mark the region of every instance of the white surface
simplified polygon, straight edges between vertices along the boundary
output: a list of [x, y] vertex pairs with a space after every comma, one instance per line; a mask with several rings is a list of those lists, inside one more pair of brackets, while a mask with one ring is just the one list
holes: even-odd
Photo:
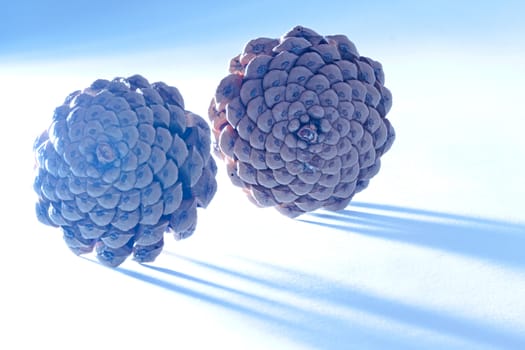
[[39, 224], [35, 218], [32, 185], [32, 141], [49, 124], [53, 109], [72, 91], [83, 88], [96, 79], [141, 73], [152, 82], [162, 80], [179, 88], [186, 101], [186, 108], [204, 116], [218, 80], [225, 75], [228, 53], [205, 65], [205, 56], [186, 58], [172, 51], [140, 56], [45, 62], [29, 62], [0, 66], [0, 91], [3, 125], [0, 133], [2, 168], [1, 189], [3, 193], [0, 320], [2, 324], [0, 349], [50, 348], [100, 349], [213, 349], [514, 349], [525, 348], [525, 215], [524, 114], [522, 105], [525, 54], [503, 55], [427, 48], [407, 54], [375, 57], [384, 64], [387, 85], [393, 92], [394, 106], [389, 115], [398, 135], [393, 147], [383, 158], [383, 168], [367, 189], [355, 197], [356, 202], [341, 213], [317, 212], [292, 221], [271, 210], [254, 208], [220, 171], [218, 193], [208, 209], [199, 211], [198, 231], [186, 241], [176, 242], [168, 237], [164, 251], [155, 263], [142, 266], [130, 260], [117, 269], [102, 268], [91, 255], [80, 259], [68, 251], [58, 230]]

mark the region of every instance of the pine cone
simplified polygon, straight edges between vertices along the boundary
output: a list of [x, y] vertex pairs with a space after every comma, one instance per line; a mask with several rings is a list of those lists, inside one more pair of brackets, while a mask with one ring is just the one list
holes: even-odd
[[229, 74], [219, 84], [209, 109], [209, 117], [213, 125], [212, 131], [215, 137], [215, 153], [225, 161], [232, 182], [243, 189], [254, 203], [262, 207], [274, 207], [283, 214], [292, 217], [321, 208], [335, 211], [345, 208], [356, 193], [366, 188], [371, 178], [379, 172], [380, 158], [391, 146], [395, 137], [394, 129], [386, 117], [392, 103], [390, 91], [384, 87], [384, 73], [380, 63], [358, 54], [355, 45], [344, 35], [322, 36], [310, 29], [297, 26], [280, 39], [258, 38], [248, 42], [242, 53], [231, 60]]
[[203, 118], [184, 110], [184, 101], [178, 90], [161, 82], [150, 84], [143, 76], [136, 75], [128, 78], [117, 78], [112, 81], [96, 80], [87, 90], [75, 92], [68, 96], [63, 105], [56, 108], [51, 126], [36, 141], [34, 146], [37, 172], [34, 188], [39, 197], [36, 209], [38, 219], [45, 224], [61, 228], [67, 245], [76, 254], [90, 253], [95, 249], [99, 260], [107, 266], [119, 266], [130, 254], [137, 262], [151, 262], [160, 254], [164, 243], [164, 232], [173, 232], [176, 239], [186, 238], [195, 231], [198, 207], [207, 207], [216, 192], [216, 164], [210, 153], [211, 142], [209, 126]]

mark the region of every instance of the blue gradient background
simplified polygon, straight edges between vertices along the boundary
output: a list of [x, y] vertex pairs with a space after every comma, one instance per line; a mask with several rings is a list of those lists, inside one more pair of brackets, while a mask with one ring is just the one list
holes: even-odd
[[90, 55], [103, 53], [130, 52], [178, 46], [205, 46], [210, 44], [229, 45], [263, 35], [277, 37], [296, 24], [309, 26], [323, 33], [341, 32], [346, 33], [357, 42], [386, 46], [391, 50], [423, 45], [430, 46], [448, 45], [467, 49], [471, 47], [486, 48], [488, 53], [493, 50], [523, 51], [525, 32], [523, 22], [525, 7], [522, 1], [463, 1], [441, 0], [415, 1], [400, 0], [386, 1], [276, 1], [212, 1], [107, 1], [95, 0], [86, 2], [53, 0], [45, 1], [22, 1], [4, 3], [0, 17], [0, 53], [4, 58], [9, 56], [38, 58], [59, 55]]

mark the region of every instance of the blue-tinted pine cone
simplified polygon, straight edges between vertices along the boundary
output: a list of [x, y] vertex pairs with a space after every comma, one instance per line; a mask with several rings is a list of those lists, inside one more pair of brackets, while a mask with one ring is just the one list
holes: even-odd
[[70, 249], [78, 255], [95, 251], [100, 262], [109, 266], [119, 266], [130, 254], [137, 262], [151, 262], [161, 253], [165, 233], [173, 233], [176, 239], [186, 238], [194, 232], [197, 220], [197, 207], [207, 207], [216, 192], [216, 163], [210, 155], [211, 133], [206, 120], [184, 109], [184, 101], [178, 90], [161, 82], [151, 84], [140, 75], [110, 80], [97, 80], [88, 88], [73, 93], [55, 110], [51, 125], [36, 141], [34, 147], [37, 171], [34, 188], [39, 197], [36, 207], [37, 216], [41, 223], [62, 228], [64, 239]]
[[370, 180], [380, 170], [380, 157], [390, 149], [395, 137], [394, 129], [386, 117], [392, 105], [392, 95], [384, 85], [384, 73], [380, 63], [358, 54], [355, 45], [344, 35], [322, 36], [310, 29], [298, 26], [287, 33], [280, 39], [258, 38], [247, 43], [242, 54], [232, 58], [228, 75], [219, 84], [209, 109], [209, 117], [213, 125], [216, 154], [225, 161], [232, 182], [243, 189], [252, 201], [262, 207], [274, 207], [283, 214], [292, 217], [321, 208], [335, 211], [345, 208], [356, 193], [366, 188]]

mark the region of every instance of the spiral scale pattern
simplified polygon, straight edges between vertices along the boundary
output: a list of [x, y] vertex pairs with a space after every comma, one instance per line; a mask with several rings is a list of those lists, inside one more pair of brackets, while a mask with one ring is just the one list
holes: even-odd
[[109, 266], [118, 266], [131, 254], [137, 262], [151, 262], [160, 254], [164, 243], [164, 234], [171, 231], [177, 240], [190, 236], [196, 228], [198, 207], [207, 207], [216, 192], [216, 164], [210, 153], [211, 142], [209, 124], [202, 118], [184, 109], [184, 101], [178, 90], [161, 82], [151, 84], [142, 76], [137, 75], [127, 78], [116, 78], [111, 81], [100, 79], [83, 91], [77, 91], [68, 96], [63, 105], [56, 108], [51, 125], [35, 142], [36, 170], [34, 189], [38, 196], [35, 212], [42, 223], [62, 229], [65, 242], [76, 255], [95, 251], [100, 262]]
[[335, 211], [345, 208], [354, 195], [367, 187], [371, 178], [379, 172], [381, 156], [389, 150], [395, 138], [395, 131], [386, 116], [392, 105], [392, 95], [384, 85], [384, 73], [380, 63], [358, 53], [354, 44], [344, 35], [322, 36], [308, 28], [297, 26], [279, 39], [259, 38], [249, 41], [242, 53], [231, 60], [228, 76], [222, 79], [210, 104], [209, 115], [215, 140], [214, 152], [225, 162], [232, 183], [242, 188], [255, 204], [262, 207], [273, 207], [286, 216], [293, 217], [322, 208]]

